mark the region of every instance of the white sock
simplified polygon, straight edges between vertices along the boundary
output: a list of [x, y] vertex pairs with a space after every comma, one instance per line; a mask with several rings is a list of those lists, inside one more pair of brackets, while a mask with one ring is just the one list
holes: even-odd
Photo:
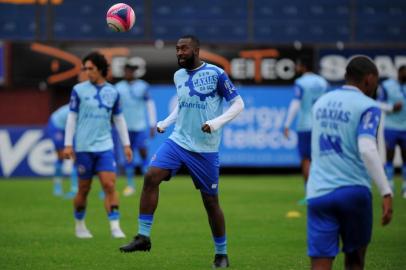
[[117, 229], [121, 229], [120, 228], [119, 220], [110, 220], [110, 226], [111, 230]]

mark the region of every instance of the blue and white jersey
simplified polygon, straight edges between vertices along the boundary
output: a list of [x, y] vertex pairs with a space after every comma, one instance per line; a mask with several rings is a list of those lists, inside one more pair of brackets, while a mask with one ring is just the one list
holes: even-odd
[[235, 87], [225, 72], [220, 68], [211, 64], [206, 63], [194, 70], [179, 69], [174, 75], [174, 81], [177, 91], [179, 109], [175, 127], [173, 133], [168, 137], [185, 149], [190, 151], [203, 153], [212, 152], [218, 152], [218, 148], [220, 143], [222, 129], [216, 130], [210, 134], [202, 132], [201, 127], [208, 120], [214, 119], [223, 113], [223, 97], [229, 102], [239, 95]]
[[68, 114], [69, 112], [69, 104], [67, 104], [61, 107], [51, 114], [50, 120], [55, 127], [64, 131], [66, 123]]
[[147, 120], [146, 113], [147, 109], [146, 106], [146, 102], [150, 99], [148, 90], [149, 84], [143, 80], [139, 79], [131, 82], [125, 80], [121, 81], [116, 84], [116, 88], [120, 94], [120, 98], [123, 112], [127, 125], [129, 131], [136, 131], [138, 132], [147, 129]]
[[369, 136], [376, 139], [381, 113], [377, 102], [363, 94], [359, 89], [351, 86], [343, 86], [342, 88], [330, 92], [322, 96], [314, 105], [312, 115], [313, 126], [312, 133], [312, 160], [309, 178], [307, 185], [307, 199], [321, 196], [331, 192], [340, 187], [357, 185], [371, 188], [371, 182], [358, 150], [358, 137], [363, 136]]
[[300, 100], [300, 109], [298, 113], [297, 127], [297, 131], [310, 131], [312, 127], [311, 118], [311, 110], [313, 105], [319, 97], [327, 91], [328, 86], [328, 82], [322, 77], [313, 73], [309, 72], [302, 75], [302, 76], [295, 80], [294, 88], [295, 98], [296, 99]]
[[89, 81], [85, 81], [74, 86], [71, 96], [70, 105], [70, 110], [77, 113], [77, 122], [75, 136], [75, 150], [78, 152], [96, 152], [105, 151], [113, 148], [113, 144], [111, 132], [111, 120], [112, 114], [117, 115], [121, 113], [120, 100], [119, 94], [113, 85], [107, 82], [100, 86], [93, 84]]
[[403, 103], [402, 109], [398, 112], [388, 113], [385, 118], [385, 129], [397, 130], [406, 131], [406, 84], [400, 84], [399, 81], [393, 79], [389, 79], [384, 81], [379, 89], [378, 94], [378, 100], [392, 105], [399, 101]]

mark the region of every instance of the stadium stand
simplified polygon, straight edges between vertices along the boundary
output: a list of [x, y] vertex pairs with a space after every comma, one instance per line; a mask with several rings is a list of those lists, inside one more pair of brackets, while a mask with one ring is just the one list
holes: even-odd
[[[253, 43], [260, 42], [284, 43], [296, 41], [307, 42], [330, 43], [339, 41], [356, 43], [375, 42], [406, 42], [406, 2], [401, 0], [392, 0], [390, 5], [380, 0], [360, 0], [302, 1], [252, 0], [218, 1], [214, 4], [209, 1], [193, 2], [186, 0], [156, 0], [152, 1], [142, 0], [134, 2], [137, 19], [135, 26], [129, 34], [117, 36], [108, 29], [104, 22], [106, 10], [117, 1], [70, 0], [51, 7], [47, 6], [0, 4], [0, 38], [18, 40], [50, 40], [49, 31], [53, 40], [108, 40], [113, 37], [122, 40], [150, 41], [157, 39], [174, 42], [180, 34], [193, 33], [198, 35], [207, 42]], [[47, 21], [53, 21], [53, 27], [49, 30]]]

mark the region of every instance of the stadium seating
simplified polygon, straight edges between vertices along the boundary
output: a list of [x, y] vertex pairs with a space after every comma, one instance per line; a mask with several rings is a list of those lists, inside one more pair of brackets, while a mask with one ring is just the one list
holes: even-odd
[[[123, 34], [112, 33], [107, 27], [105, 21], [105, 14], [108, 8], [118, 1], [112, 0], [101, 1], [85, 0], [66, 0], [60, 5], [53, 6], [52, 17], [48, 18], [48, 6], [0, 4], [0, 39], [28, 40], [37, 39], [44, 40], [50, 37], [56, 40], [112, 40], [127, 40], [148, 41], [159, 39], [174, 41], [181, 35], [191, 33], [198, 35], [205, 42], [289, 43], [294, 41], [328, 43], [340, 41], [347, 42], [406, 42], [406, 0], [391, 0], [389, 4], [381, 0], [311, 0], [307, 1], [299, 0], [284, 1], [276, 0], [224, 0], [214, 1], [166, 0], [138, 0], [133, 3], [137, 18], [135, 26], [129, 33]], [[49, 21], [53, 21], [53, 25], [49, 26]], [[36, 20], [40, 20], [38, 26]]]

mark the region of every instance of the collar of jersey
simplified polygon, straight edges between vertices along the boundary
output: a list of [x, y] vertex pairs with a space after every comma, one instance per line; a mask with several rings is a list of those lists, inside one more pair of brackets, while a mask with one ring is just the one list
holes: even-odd
[[201, 65], [198, 67], [194, 69], [190, 70], [185, 69], [189, 75], [192, 75], [198, 71], [203, 68], [208, 64], [204, 62], [203, 61], [202, 65]]
[[360, 89], [355, 86], [351, 85], [343, 85], [341, 89], [343, 90], [356, 91], [362, 92]]
[[98, 85], [93, 83], [90, 83], [98, 90], [99, 90], [105, 86], [106, 84], [106, 83], [105, 81], [102, 85]]

